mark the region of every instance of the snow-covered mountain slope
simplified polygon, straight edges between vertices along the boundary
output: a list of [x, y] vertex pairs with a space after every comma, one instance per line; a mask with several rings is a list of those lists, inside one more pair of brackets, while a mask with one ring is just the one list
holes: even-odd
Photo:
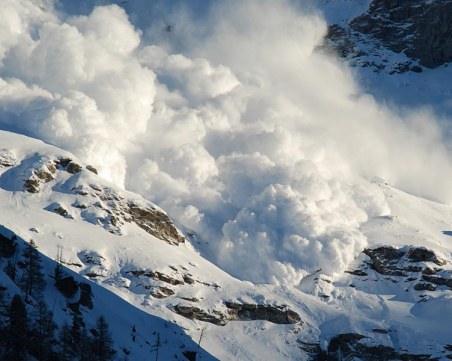
[[368, 92], [394, 106], [427, 108], [441, 116], [449, 118], [452, 114], [449, 81], [452, 75], [449, 65], [452, 59], [452, 45], [450, 37], [452, 2], [443, 0], [437, 1], [361, 1], [355, 0], [349, 1], [333, 0], [324, 2], [316, 2], [329, 23], [325, 46], [343, 58], [358, 71], [361, 83]]
[[[426, 68], [410, 54], [397, 53], [378, 37], [381, 33], [352, 19], [365, 19], [403, 32], [405, 45], [414, 45], [403, 21], [387, 23], [383, 5], [393, 4], [413, 12], [417, 21], [427, 5], [438, 6], [440, 1], [420, 1], [320, 0], [311, 2], [284, 0], [203, 1], [91, 0], [80, 2], [61, 0], [3, 0], [0, 12], [0, 174], [0, 335], [5, 335], [3, 321], [11, 317], [3, 308], [16, 293], [26, 299], [29, 315], [39, 313], [39, 297], [30, 295], [22, 281], [28, 266], [23, 252], [36, 243], [48, 282], [43, 296], [60, 330], [77, 315], [95, 337], [98, 317], [104, 315], [110, 324], [118, 359], [141, 360], [160, 354], [160, 360], [202, 359], [239, 360], [430, 360], [451, 358], [452, 236], [452, 159], [445, 126], [450, 112], [449, 85], [450, 67]], [[323, 17], [337, 30], [338, 40], [353, 49], [344, 64], [318, 50], [328, 26]], [[48, 346], [58, 352], [65, 348], [60, 339]], [[30, 135], [67, 150], [57, 148], [24, 135]], [[4, 351], [5, 340], [0, 336], [0, 352]]]
[[[100, 314], [109, 319], [117, 350], [126, 349], [130, 360], [142, 360], [155, 343], [155, 332], [159, 332], [163, 345], [160, 351], [164, 360], [181, 359], [183, 351], [196, 350], [196, 341], [205, 326], [205, 334], [201, 346], [213, 356], [200, 351], [197, 359], [246, 360], [307, 360], [320, 354], [322, 349], [336, 360], [338, 342], [346, 355], [347, 348], [358, 349], [371, 360], [377, 349], [383, 347], [390, 354], [425, 354], [444, 357], [449, 340], [449, 311], [452, 294], [452, 208], [418, 198], [397, 190], [380, 180], [374, 180], [384, 193], [391, 207], [391, 215], [369, 219], [361, 228], [371, 242], [347, 272], [326, 276], [320, 271], [305, 278], [298, 288], [250, 284], [233, 278], [200, 256], [161, 209], [135, 194], [121, 190], [99, 177], [72, 154], [30, 138], [7, 132], [0, 132], [1, 154], [0, 196], [3, 243], [16, 234], [18, 246], [14, 255], [2, 256], [2, 270], [9, 260], [20, 261], [20, 249], [32, 238], [45, 257], [43, 262], [48, 284], [45, 294], [46, 302], [55, 305], [55, 319], [61, 325], [78, 307], [90, 328]], [[74, 295], [68, 298], [53, 287], [51, 278], [56, 258], [60, 259], [67, 275], [91, 287], [93, 307], [89, 307]], [[0, 281], [12, 295], [21, 290], [2, 272]], [[140, 208], [140, 218], [135, 218], [131, 210], [130, 204]], [[133, 342], [131, 336], [133, 325], [137, 329], [138, 341]]]

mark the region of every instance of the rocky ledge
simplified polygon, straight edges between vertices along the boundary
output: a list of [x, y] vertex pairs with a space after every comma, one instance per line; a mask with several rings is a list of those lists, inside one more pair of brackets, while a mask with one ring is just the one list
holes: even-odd
[[263, 320], [278, 324], [293, 324], [302, 322], [300, 316], [295, 311], [291, 310], [286, 306], [276, 306], [265, 304], [245, 304], [231, 301], [227, 301], [221, 309], [205, 310], [193, 305], [185, 304], [174, 305], [173, 310], [177, 313], [185, 317], [224, 326], [230, 321], [246, 321]]

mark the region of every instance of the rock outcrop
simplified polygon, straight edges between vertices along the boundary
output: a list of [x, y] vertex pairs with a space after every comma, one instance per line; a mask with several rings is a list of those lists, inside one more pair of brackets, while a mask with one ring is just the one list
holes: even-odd
[[434, 291], [441, 287], [444, 289], [452, 289], [452, 271], [441, 267], [448, 265], [447, 261], [442, 258], [433, 251], [422, 247], [409, 247], [397, 248], [390, 246], [383, 246], [371, 249], [365, 249], [363, 253], [370, 258], [362, 264], [359, 269], [346, 272], [354, 276], [363, 277], [367, 277], [370, 269], [384, 276], [389, 276], [388, 279], [395, 283], [403, 281], [407, 286], [411, 284], [414, 290], [419, 291]]
[[[376, 343], [368, 337], [359, 334], [351, 333], [335, 335], [330, 341], [327, 349], [327, 353], [322, 355], [318, 359], [333, 361], [346, 360], [353, 360], [358, 359], [362, 361], [383, 361], [396, 360], [425, 361], [429, 360], [431, 361], [439, 359], [423, 354], [415, 354], [401, 353], [394, 348]], [[361, 342], [365, 340], [367, 342]]]
[[174, 311], [179, 314], [185, 317], [224, 326], [230, 321], [246, 321], [263, 320], [278, 324], [293, 324], [301, 322], [301, 318], [295, 311], [291, 310], [285, 306], [276, 306], [264, 304], [245, 304], [237, 302], [227, 301], [222, 308], [210, 310], [205, 310], [198, 306], [187, 304], [179, 304], [174, 306]]
[[[408, 71], [419, 72], [423, 70], [419, 65], [429, 68], [434, 68], [452, 61], [452, 0], [373, 0], [370, 5], [368, 11], [347, 23], [330, 25], [326, 36], [325, 46], [335, 51], [339, 56], [349, 59], [363, 59], [354, 63], [354, 65], [371, 66], [377, 71], [391, 65], [390, 73], [402, 73]], [[379, 48], [388, 49], [395, 53], [404, 53], [409, 60], [395, 64], [385, 64], [384, 59], [373, 61], [363, 60], [367, 56], [379, 58]]]

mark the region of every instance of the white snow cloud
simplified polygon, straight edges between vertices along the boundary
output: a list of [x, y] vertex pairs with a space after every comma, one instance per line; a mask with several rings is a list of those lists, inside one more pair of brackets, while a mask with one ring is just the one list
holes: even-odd
[[[448, 180], [452, 177], [451, 158], [441, 141], [441, 131], [428, 111], [405, 113], [389, 109], [362, 93], [346, 67], [314, 51], [325, 30], [325, 24], [319, 16], [284, 1], [235, 1], [213, 5], [207, 16], [193, 19], [185, 12], [169, 14], [161, 23], [174, 25], [164, 37], [155, 35], [157, 24], [148, 24], [141, 31], [134, 28], [123, 9], [114, 5], [98, 7], [88, 14], [73, 16], [54, 11], [50, 2], [44, 8], [33, 0], [10, 0], [0, 11], [0, 46], [0, 127], [33, 135], [72, 151], [97, 167], [106, 178], [143, 194], [163, 207], [183, 226], [197, 234], [202, 252], [236, 276], [258, 282], [277, 282], [296, 285], [306, 275], [320, 268], [326, 273], [344, 269], [367, 242], [359, 227], [367, 218], [391, 213], [377, 185], [367, 180], [374, 176], [381, 176], [397, 186], [420, 195], [451, 203], [452, 195]], [[135, 9], [142, 9], [143, 2], [138, 1]]]

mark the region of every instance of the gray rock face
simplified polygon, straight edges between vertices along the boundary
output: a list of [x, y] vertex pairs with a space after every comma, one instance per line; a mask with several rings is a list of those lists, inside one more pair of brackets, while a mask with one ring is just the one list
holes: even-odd
[[[390, 71], [394, 73], [402, 73], [408, 71], [419, 72], [423, 70], [416, 63], [429, 68], [434, 68], [452, 61], [452, 0], [373, 0], [367, 12], [352, 20], [348, 24], [340, 25], [334, 24], [329, 27], [325, 43], [326, 47], [334, 49], [338, 55], [344, 58], [358, 58], [364, 55], [374, 55], [360, 50], [360, 44], [366, 43], [366, 48], [369, 49], [369, 43], [373, 43], [374, 48], [382, 47], [397, 53], [402, 53], [414, 61], [399, 64]], [[370, 64], [363, 62], [360, 66], [374, 66], [377, 64]], [[385, 63], [380, 63], [378, 67], [384, 67]]]

